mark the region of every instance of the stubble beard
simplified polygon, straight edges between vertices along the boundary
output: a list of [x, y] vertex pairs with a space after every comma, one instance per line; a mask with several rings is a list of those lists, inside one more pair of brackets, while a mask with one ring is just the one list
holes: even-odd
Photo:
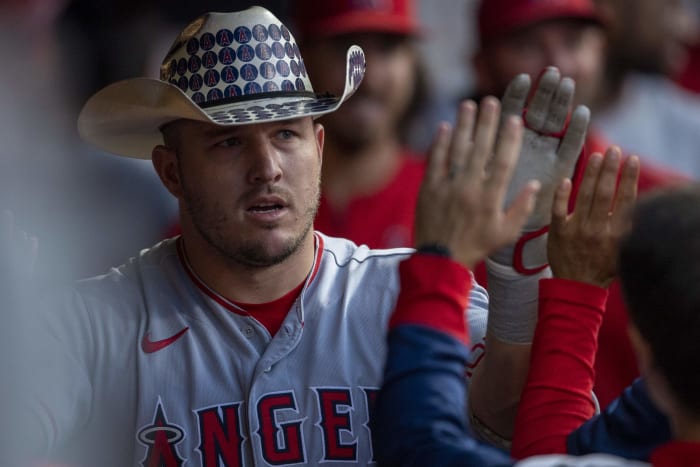
[[[183, 195], [185, 202], [185, 207], [195, 227], [204, 240], [228, 263], [239, 267], [243, 266], [256, 269], [269, 267], [282, 263], [298, 251], [312, 228], [314, 219], [318, 210], [320, 199], [320, 179], [313, 196], [313, 201], [301, 216], [304, 222], [303, 230], [296, 236], [287, 240], [277, 252], [271, 253], [266, 248], [263, 242], [254, 239], [235, 241], [228, 232], [226, 226], [230, 217], [220, 203], [211, 206], [189, 190], [183, 182]], [[271, 225], [270, 230], [276, 228]]]

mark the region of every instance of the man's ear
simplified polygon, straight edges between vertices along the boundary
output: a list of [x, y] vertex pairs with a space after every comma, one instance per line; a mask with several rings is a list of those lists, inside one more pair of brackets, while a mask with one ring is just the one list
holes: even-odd
[[179, 199], [183, 193], [179, 167], [180, 162], [175, 150], [162, 145], [157, 145], [152, 152], [152, 161], [154, 168], [166, 189], [174, 196]]
[[322, 157], [325, 138], [325, 130], [322, 124], [314, 122], [314, 130], [319, 157], [322, 162]]

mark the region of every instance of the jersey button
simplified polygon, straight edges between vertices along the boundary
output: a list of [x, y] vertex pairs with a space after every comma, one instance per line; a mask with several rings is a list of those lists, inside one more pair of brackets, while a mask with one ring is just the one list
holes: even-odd
[[251, 338], [254, 334], [255, 332], [253, 328], [251, 327], [247, 327], [243, 329], [243, 332], [246, 337]]

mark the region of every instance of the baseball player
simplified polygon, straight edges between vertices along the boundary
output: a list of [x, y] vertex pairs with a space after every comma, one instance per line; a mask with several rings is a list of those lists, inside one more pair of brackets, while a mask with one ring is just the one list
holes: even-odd
[[[37, 454], [70, 464], [110, 466], [314, 465], [369, 464], [375, 461], [370, 432], [370, 411], [380, 385], [386, 352], [385, 331], [399, 291], [398, 263], [412, 254], [413, 249], [373, 250], [311, 230], [317, 205], [324, 131], [312, 118], [337, 109], [361, 83], [365, 67], [363, 51], [354, 45], [347, 50], [344, 92], [340, 97], [315, 94], [294, 37], [273, 14], [259, 6], [235, 13], [209, 13], [193, 21], [177, 36], [161, 67], [160, 79], [138, 78], [115, 83], [96, 93], [85, 105], [78, 120], [81, 137], [107, 152], [151, 160], [165, 188], [179, 200], [182, 236], [163, 241], [102, 276], [84, 280], [31, 315], [33, 320], [24, 351], [33, 376], [18, 397], [30, 427], [23, 441]], [[503, 112], [519, 116], [499, 126], [500, 104], [494, 97], [483, 102], [477, 120], [475, 104], [463, 103], [455, 130], [442, 129], [433, 149], [436, 160], [450, 153], [450, 174], [462, 183], [452, 187], [475, 191], [485, 183], [494, 189], [508, 182], [521, 136], [520, 117], [530, 87], [515, 86], [503, 100]], [[569, 112], [571, 86], [555, 74], [537, 87], [527, 113], [542, 125], [560, 126]], [[575, 116], [560, 139], [548, 137], [544, 147], [538, 134], [531, 134], [519, 157], [531, 160], [537, 153], [556, 156], [559, 141], [571, 166], [580, 150], [588, 119]], [[463, 274], [464, 287], [470, 287], [469, 327], [476, 339], [483, 337], [488, 303], [484, 290]], [[509, 222], [514, 232], [532, 207], [535, 185], [509, 189]], [[496, 149], [494, 179], [462, 178], [468, 154], [483, 162]], [[433, 213], [461, 224], [474, 222], [459, 189], [449, 193], [450, 211]], [[513, 356], [502, 349], [483, 358], [484, 369], [471, 381], [476, 388]], [[528, 366], [512, 367], [516, 380], [523, 378]], [[511, 305], [517, 309], [518, 295], [499, 303]], [[422, 252], [434, 252], [435, 245], [418, 245]], [[445, 194], [427, 193], [425, 203]], [[417, 228], [431, 229], [431, 218]], [[552, 95], [566, 95], [552, 104]]]
[[[417, 47], [422, 30], [414, 0], [360, 2], [353, 0], [299, 0], [289, 3], [295, 27], [295, 36], [304, 52], [304, 62], [317, 90], [339, 93], [344, 66], [342, 52], [352, 43], [363, 48], [369, 66], [361, 87], [342, 108], [321, 118], [325, 133], [321, 196], [314, 224], [315, 229], [327, 235], [346, 238], [374, 249], [413, 246], [413, 232], [415, 204], [425, 169], [425, 155], [411, 150], [404, 140], [416, 133], [412, 120], [425, 106], [428, 90]], [[423, 125], [427, 131], [433, 132], [431, 125]], [[179, 226], [173, 226], [173, 232], [179, 233]]]

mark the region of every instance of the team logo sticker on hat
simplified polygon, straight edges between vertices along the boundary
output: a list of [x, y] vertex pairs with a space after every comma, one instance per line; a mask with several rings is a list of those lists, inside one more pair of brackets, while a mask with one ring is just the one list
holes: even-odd
[[261, 7], [252, 7], [246, 10], [230, 13], [208, 13], [191, 22], [177, 37], [161, 65], [160, 80], [137, 78], [116, 83], [101, 90], [88, 100], [79, 117], [79, 132], [84, 139], [107, 151], [132, 157], [149, 158], [154, 145], [162, 144], [161, 127], [171, 121], [184, 118], [224, 125], [244, 124], [287, 119], [302, 116], [316, 116], [333, 111], [352, 95], [362, 81], [365, 70], [365, 55], [360, 47], [351, 45], [346, 54], [346, 81], [341, 97], [315, 93], [296, 41], [287, 27], [269, 11]]

